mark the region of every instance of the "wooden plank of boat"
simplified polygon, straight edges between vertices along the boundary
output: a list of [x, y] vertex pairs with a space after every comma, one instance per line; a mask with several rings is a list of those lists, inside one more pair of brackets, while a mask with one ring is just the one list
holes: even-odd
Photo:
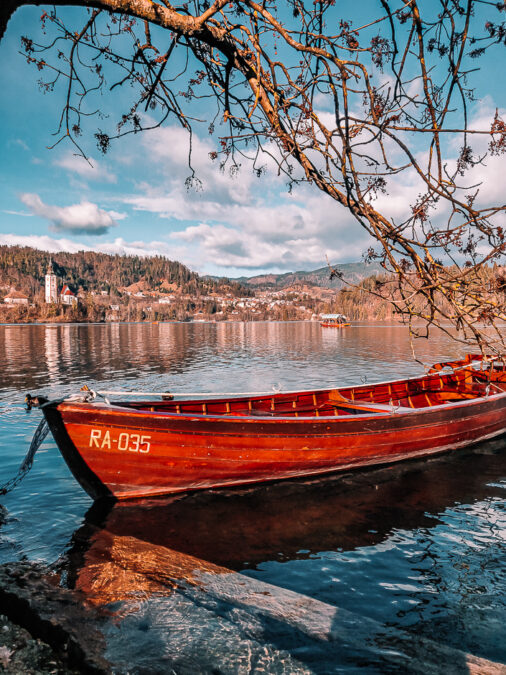
[[123, 401], [108, 403], [66, 401], [43, 406], [43, 411], [58, 446], [75, 477], [92, 497], [111, 496], [122, 499], [315, 475], [406, 460], [460, 448], [506, 433], [506, 370], [497, 368], [486, 382], [484, 373], [470, 361], [445, 374], [442, 368], [422, 377], [348, 388], [282, 393], [264, 396], [176, 401]]

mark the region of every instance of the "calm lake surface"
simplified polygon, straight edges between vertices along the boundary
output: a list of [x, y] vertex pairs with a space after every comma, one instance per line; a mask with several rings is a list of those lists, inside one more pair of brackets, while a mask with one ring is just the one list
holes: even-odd
[[[70, 474], [50, 435], [35, 457], [34, 468], [14, 491], [0, 499], [8, 517], [0, 527], [0, 563], [24, 558], [50, 563], [63, 570], [67, 585], [83, 592], [83, 603], [104, 611], [105, 654], [118, 673], [201, 673], [470, 672], [470, 655], [506, 664], [506, 441], [500, 440], [473, 450], [389, 468], [308, 481], [294, 481], [245, 490], [223, 490], [121, 506], [95, 506]], [[95, 389], [195, 392], [238, 392], [335, 386], [421, 374], [424, 368], [413, 361], [406, 328], [400, 326], [362, 325], [341, 330], [321, 329], [318, 323], [264, 323], [166, 324], [0, 326], [0, 484], [16, 473], [41, 416], [37, 410], [26, 412], [22, 403], [26, 392], [58, 396], [77, 392], [84, 383]], [[417, 356], [427, 364], [458, 357], [464, 351], [442, 334], [416, 343]]]

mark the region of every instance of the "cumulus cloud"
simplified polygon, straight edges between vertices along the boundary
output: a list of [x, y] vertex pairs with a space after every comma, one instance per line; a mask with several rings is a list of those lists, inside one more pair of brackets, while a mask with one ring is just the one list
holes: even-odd
[[188, 243], [187, 257], [191, 257], [200, 268], [205, 268], [212, 262], [225, 268], [291, 271], [295, 265], [299, 269], [309, 269], [313, 266], [324, 266], [327, 255], [334, 261], [347, 261], [360, 259], [362, 253], [369, 244], [369, 239], [365, 232], [348, 212], [328, 197], [308, 189], [300, 188], [300, 201], [294, 197], [278, 198], [277, 202], [257, 199], [243, 204], [229, 204], [225, 207], [213, 201], [193, 200], [187, 202], [173, 193], [166, 196], [158, 196], [149, 193], [142, 196], [129, 198], [128, 202], [137, 209], [157, 213], [162, 217], [174, 220], [177, 216], [188, 221], [195, 220], [200, 223], [171, 233], [170, 238]]
[[[491, 139], [488, 134], [479, 134], [468, 137], [467, 142], [471, 148], [474, 160], [487, 155], [483, 161], [476, 164], [465, 173], [460, 182], [463, 187], [461, 191], [461, 198], [464, 198], [464, 194], [479, 191], [474, 205], [479, 208], [487, 206], [504, 204], [504, 183], [502, 179], [506, 172], [506, 155], [492, 155], [488, 152]], [[485, 97], [475, 109], [469, 124], [470, 128], [481, 131], [489, 132], [496, 110], [503, 120], [506, 116], [506, 109], [497, 107], [490, 97]], [[455, 140], [453, 144], [456, 156], [461, 152], [462, 138]], [[457, 140], [461, 141], [458, 145]], [[457, 160], [453, 162], [454, 166]]]
[[117, 177], [106, 169], [98, 160], [91, 158], [88, 161], [81, 156], [70, 152], [67, 152], [56, 159], [53, 164], [78, 175], [84, 179], [112, 183], [117, 183]]
[[99, 235], [104, 234], [112, 227], [116, 225], [116, 221], [125, 218], [126, 214], [113, 211], [106, 211], [100, 208], [96, 204], [86, 201], [82, 201], [78, 204], [62, 207], [46, 204], [42, 201], [38, 195], [33, 193], [25, 193], [20, 196], [21, 201], [27, 206], [32, 213], [50, 221], [52, 231], [64, 231], [83, 234], [92, 234]]
[[348, 242], [346, 246], [340, 246], [335, 237], [329, 237], [329, 241], [325, 241], [324, 237], [307, 234], [301, 237], [293, 236], [280, 239], [265, 237], [262, 233], [241, 230], [229, 226], [201, 224], [196, 226], [189, 226], [184, 230], [172, 233], [170, 238], [187, 242], [195, 249], [196, 244], [201, 250], [200, 257], [200, 266], [205, 267], [205, 261], [214, 261], [224, 268], [236, 270], [292, 270], [308, 269], [325, 266], [327, 256], [333, 262], [359, 259], [364, 247], [364, 236], [356, 242]]
[[[202, 186], [202, 192], [192, 194], [196, 202], [211, 201], [217, 205], [241, 203], [251, 200], [254, 193], [251, 189], [254, 178], [252, 172], [247, 167], [231, 176], [228, 170], [220, 171], [217, 162], [211, 161], [209, 154], [216, 150], [215, 141], [200, 138], [196, 133], [192, 134], [191, 142], [187, 131], [177, 126], [169, 126], [154, 130], [144, 136], [144, 145], [150, 156], [156, 160], [156, 164], [161, 167], [165, 183], [169, 182], [171, 189], [181, 194], [186, 192], [185, 180], [191, 173], [190, 164]], [[189, 153], [191, 148], [191, 159]]]
[[175, 127], [167, 127], [146, 135], [144, 143], [155, 161], [152, 166], [159, 173], [158, 180], [148, 179], [137, 185], [137, 193], [124, 197], [124, 202], [137, 211], [155, 214], [169, 221], [170, 230], [184, 222], [185, 227], [169, 235], [170, 239], [181, 244], [183, 252], [182, 260], [206, 271], [219, 269], [226, 274], [241, 274], [250, 270], [290, 271], [325, 266], [327, 256], [334, 261], [358, 260], [369, 244], [369, 238], [350, 213], [334, 201], [311, 186], [298, 185], [291, 195], [286, 190], [286, 178], [278, 175], [274, 161], [267, 154], [259, 162], [268, 168], [265, 176], [257, 178], [246, 160], [239, 172], [233, 176], [220, 170], [207, 156], [214, 148], [212, 139], [202, 139], [192, 134], [192, 164], [202, 184], [203, 190], [185, 190], [185, 179], [189, 174], [188, 158], [189, 138], [186, 131]]
[[[374, 243], [349, 212], [313, 186], [297, 185], [291, 194], [287, 194], [284, 177], [278, 175], [274, 162], [265, 156], [267, 175], [257, 180], [245, 159], [238, 175], [230, 176], [208, 158], [214, 148], [214, 138], [192, 135], [192, 165], [202, 183], [202, 190], [185, 190], [185, 179], [190, 173], [188, 162], [189, 138], [186, 131], [177, 127], [166, 127], [147, 134], [141, 141], [153, 161], [135, 192], [122, 200], [136, 211], [154, 214], [166, 220], [169, 240], [178, 245], [179, 259], [197, 269], [233, 275], [257, 271], [290, 271], [324, 266], [327, 256], [333, 263], [359, 260], [366, 249]], [[387, 194], [379, 194], [373, 205], [382, 213], [398, 224], [410, 216], [411, 208], [425, 188], [423, 182], [413, 169], [397, 174], [389, 181]], [[500, 183], [492, 177], [503, 174], [505, 158], [488, 158], [486, 166], [475, 167], [466, 177], [482, 181], [482, 195], [491, 198], [499, 196]], [[487, 108], [474, 123], [490, 127], [490, 112]], [[438, 211], [431, 214], [435, 218], [444, 218], [448, 210], [447, 206], [438, 204]], [[449, 148], [449, 165], [457, 160], [459, 148]], [[426, 160], [422, 146], [415, 146], [413, 150], [420, 161]], [[397, 147], [388, 145], [388, 152], [395, 160], [399, 160]]]
[[105, 253], [124, 255], [152, 256], [161, 255], [171, 259], [189, 263], [185, 256], [186, 250], [178, 246], [171, 244], [166, 241], [155, 240], [147, 242], [140, 240], [128, 242], [119, 237], [110, 242], [105, 242], [99, 245], [95, 250], [99, 250]]
[[[474, 205], [477, 209], [504, 205], [504, 189], [502, 181], [497, 178], [506, 174], [506, 155], [491, 155], [489, 149], [491, 124], [497, 108], [492, 100], [488, 96], [475, 106], [469, 120], [469, 128], [480, 133], [467, 135], [466, 142], [471, 148], [473, 159], [476, 163], [465, 170], [463, 175], [457, 175], [454, 198], [466, 203], [467, 196], [476, 194]], [[381, 213], [399, 223], [411, 216], [411, 206], [415, 204], [421, 194], [425, 194], [427, 187], [413, 169], [409, 169], [389, 179], [388, 183], [387, 194], [380, 194], [374, 205]], [[457, 170], [458, 160], [464, 144], [463, 134], [448, 134], [441, 142], [445, 163], [445, 170], [450, 176]], [[451, 213], [451, 204], [442, 198], [430, 212], [431, 222], [445, 224]], [[426, 148], [415, 153], [416, 158], [422, 168], [429, 164], [429, 153]], [[499, 108], [499, 115], [504, 118], [506, 110]]]
[[[325, 266], [325, 258], [322, 254], [321, 244], [318, 240], [292, 241], [287, 245], [273, 244], [262, 242], [253, 235], [245, 236], [239, 231], [220, 226], [199, 225], [185, 230], [179, 238], [183, 244], [171, 241], [156, 240], [150, 241], [127, 241], [120, 237], [91, 246], [80, 242], [64, 238], [54, 238], [44, 235], [30, 235], [0, 234], [0, 244], [26, 246], [53, 252], [99, 251], [107, 254], [148, 256], [161, 255], [173, 260], [178, 260], [201, 272], [227, 273], [231, 276], [256, 272], [260, 270], [278, 268], [292, 270], [320, 267]], [[340, 258], [340, 251], [336, 249], [328, 249], [329, 259], [336, 263]], [[359, 252], [357, 248], [355, 260], [359, 258]]]

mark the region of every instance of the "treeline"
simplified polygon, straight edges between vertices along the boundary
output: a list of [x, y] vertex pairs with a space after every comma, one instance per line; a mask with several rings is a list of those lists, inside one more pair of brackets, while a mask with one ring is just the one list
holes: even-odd
[[[403, 303], [396, 279], [392, 276], [375, 274], [364, 280], [355, 287], [350, 287], [341, 289], [332, 304], [331, 311], [338, 311], [346, 315], [353, 320], [400, 320], [399, 314], [395, 309], [393, 301], [403, 308]], [[492, 266], [484, 266], [480, 271], [482, 289], [488, 290], [488, 296], [496, 305], [506, 307], [506, 271], [504, 267], [494, 265]], [[451, 309], [445, 298], [436, 292], [436, 298], [442, 310], [451, 313]], [[422, 312], [426, 306], [426, 301], [421, 293], [413, 302], [414, 307]], [[455, 292], [459, 293], [459, 281], [455, 285]], [[462, 299], [462, 308], [465, 309], [465, 299]], [[408, 289], [408, 293], [412, 293], [412, 289]]]
[[0, 245], [0, 286], [7, 291], [11, 286], [34, 299], [43, 294], [45, 273], [51, 260], [54, 269], [62, 283], [68, 283], [75, 292], [106, 292], [111, 295], [120, 295], [122, 289], [136, 283], [143, 282], [147, 288], [153, 291], [161, 290], [165, 287], [172, 286], [181, 294], [206, 295], [212, 292], [227, 292], [236, 297], [252, 295], [252, 292], [238, 283], [227, 279], [219, 280], [201, 277], [181, 263], [160, 256], [142, 257], [138, 256], [116, 255], [85, 251], [74, 253], [61, 252], [52, 254], [29, 247]]

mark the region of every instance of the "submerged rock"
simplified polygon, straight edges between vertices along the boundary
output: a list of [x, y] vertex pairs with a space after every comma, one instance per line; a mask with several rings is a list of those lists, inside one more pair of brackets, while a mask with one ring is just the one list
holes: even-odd
[[17, 675], [21, 673], [36, 673], [42, 675], [65, 673], [73, 674], [79, 672], [68, 668], [49, 645], [38, 639], [34, 639], [28, 631], [13, 623], [4, 615], [0, 615], [0, 672], [10, 675]]
[[102, 620], [96, 613], [83, 607], [78, 592], [60, 587], [60, 575], [45, 566], [32, 563], [23, 562], [0, 565], [0, 605], [2, 612], [0, 623], [0, 672], [15, 673], [84, 673], [111, 673], [111, 664], [102, 656], [104, 649], [104, 641], [99, 626]]

